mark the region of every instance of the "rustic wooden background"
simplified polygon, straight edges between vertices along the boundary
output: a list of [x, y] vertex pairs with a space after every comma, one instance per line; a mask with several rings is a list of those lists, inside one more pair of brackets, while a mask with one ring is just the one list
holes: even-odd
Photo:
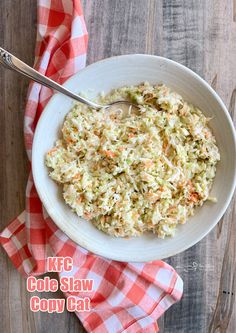
[[[114, 55], [133, 53], [147, 53], [165, 56], [177, 61], [191, 68], [207, 80], [220, 95], [228, 107], [232, 117], [234, 117], [236, 94], [236, 0], [87, 0], [83, 0], [84, 12], [90, 37], [88, 55], [88, 63]], [[234, 203], [232, 202], [226, 214], [210, 234], [198, 244], [183, 253], [166, 260], [177, 269], [184, 281], [184, 295], [182, 301], [172, 307], [159, 322], [160, 332], [169, 333], [236, 333], [235, 283], [236, 279], [236, 229]], [[25, 187], [27, 178], [27, 164], [23, 140], [23, 114], [28, 81], [12, 72], [0, 68], [0, 157], [0, 175], [1, 229], [24, 208]], [[8, 333], [49, 332], [85, 332], [77, 319], [73, 314], [66, 313], [60, 314], [31, 313], [29, 309], [29, 294], [26, 290], [25, 281], [13, 267], [5, 253], [1, 249], [0, 276], [1, 285], [0, 290], [1, 309], [0, 320], [0, 332]], [[33, 64], [36, 26], [36, 0], [0, 0], [0, 44], [29, 64]], [[45, 293], [44, 297], [53, 297]]]

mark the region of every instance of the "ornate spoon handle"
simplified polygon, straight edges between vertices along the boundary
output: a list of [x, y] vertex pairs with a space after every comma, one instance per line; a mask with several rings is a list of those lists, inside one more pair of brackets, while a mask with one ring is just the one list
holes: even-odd
[[0, 47], [0, 63], [10, 69], [14, 70], [43, 85], [55, 90], [76, 100], [83, 103], [95, 108], [100, 108], [103, 106], [88, 100], [80, 96], [73, 93], [64, 87], [52, 80], [43, 75], [31, 67], [29, 66], [7, 51]]

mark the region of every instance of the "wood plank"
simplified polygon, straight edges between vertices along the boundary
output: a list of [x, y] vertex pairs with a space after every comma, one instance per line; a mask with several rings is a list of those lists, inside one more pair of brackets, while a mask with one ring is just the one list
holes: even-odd
[[[235, 210], [236, 204], [234, 199], [221, 221], [207, 238], [206, 248], [207, 260], [208, 263], [215, 266], [215, 272], [208, 272], [206, 277], [208, 282], [207, 302], [208, 306], [206, 314], [208, 318], [208, 330], [210, 333], [217, 332], [236, 332], [236, 308], [235, 304], [236, 284], [236, 237]], [[205, 77], [208, 82], [214, 81], [215, 88], [227, 106], [234, 121], [236, 120], [235, 109], [236, 81], [236, 68], [235, 64], [236, 54], [236, 49], [235, 40], [236, 36], [235, 11], [234, 2], [215, 1], [217, 2], [210, 2], [205, 13], [205, 54], [204, 69]]]
[[[27, 165], [22, 132], [23, 114], [26, 93], [28, 81], [12, 72], [0, 68], [0, 87], [1, 91], [0, 100], [0, 154], [1, 158], [0, 169], [0, 174], [1, 192], [0, 196], [1, 207], [0, 214], [1, 229], [23, 209], [25, 200], [25, 188], [27, 176]], [[20, 1], [1, 1], [0, 6], [1, 20], [0, 18], [1, 45], [16, 54], [31, 65], [33, 62], [35, 39], [36, 7], [34, 2], [27, 0]], [[24, 286], [25, 282], [14, 268], [1, 248], [1, 263], [0, 278], [2, 283], [0, 291], [1, 303], [0, 328], [0, 332], [24, 332], [24, 327], [28, 327], [25, 332], [29, 331], [29, 327], [33, 330], [33, 321], [29, 321], [30, 312], [28, 308], [24, 310], [23, 305], [28, 297], [27, 293]]]

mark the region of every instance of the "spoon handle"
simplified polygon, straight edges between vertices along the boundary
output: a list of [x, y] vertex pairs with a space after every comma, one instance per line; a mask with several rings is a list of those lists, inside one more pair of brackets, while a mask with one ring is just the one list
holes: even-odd
[[83, 103], [95, 108], [100, 108], [101, 106], [80, 96], [73, 93], [61, 85], [50, 79], [37, 71], [13, 55], [11, 54], [7, 51], [0, 47], [0, 63], [8, 68], [20, 73], [37, 82], [45, 86], [55, 90], [76, 100]]

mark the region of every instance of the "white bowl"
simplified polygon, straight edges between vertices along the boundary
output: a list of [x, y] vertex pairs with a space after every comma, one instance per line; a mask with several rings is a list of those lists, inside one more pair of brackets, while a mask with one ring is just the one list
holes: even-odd
[[85, 92], [92, 98], [102, 91], [106, 93], [112, 89], [126, 85], [138, 84], [148, 80], [151, 84], [164, 83], [179, 93], [187, 100], [200, 108], [206, 116], [213, 117], [210, 123], [217, 141], [221, 156], [221, 160], [217, 167], [217, 172], [211, 194], [219, 199], [217, 203], [206, 202], [185, 225], [179, 225], [174, 238], [159, 239], [154, 235], [150, 233], [140, 237], [130, 239], [114, 238], [96, 229], [92, 224], [80, 218], [70, 210], [63, 200], [61, 193], [62, 189], [48, 177], [48, 170], [44, 163], [46, 153], [54, 144], [59, 135], [64, 118], [72, 106], [73, 100], [60, 94], [55, 94], [48, 103], [38, 123], [34, 137], [32, 157], [33, 176], [38, 193], [48, 213], [60, 229], [75, 242], [87, 249], [99, 255], [116, 260], [131, 262], [140, 262], [166, 258], [185, 250], [198, 242], [213, 228], [223, 215], [232, 197], [236, 181], [235, 173], [236, 159], [236, 144], [234, 128], [231, 119], [225, 106], [220, 98], [206, 82], [191, 70], [171, 60], [157, 56], [139, 55], [127, 55], [109, 58], [90, 65], [75, 75], [66, 82], [64, 86], [76, 93]]

